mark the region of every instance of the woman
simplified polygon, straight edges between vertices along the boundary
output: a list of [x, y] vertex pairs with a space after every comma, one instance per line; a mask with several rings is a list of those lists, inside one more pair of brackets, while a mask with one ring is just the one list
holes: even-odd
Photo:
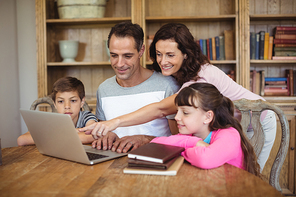
[[[195, 42], [194, 38], [187, 27], [185, 25], [177, 23], [170, 23], [161, 27], [156, 33], [150, 47], [150, 56], [153, 61], [153, 68], [166, 76], [171, 75], [182, 85], [181, 89], [190, 85], [190, 84], [202, 82], [209, 83], [215, 86], [221, 93], [232, 101], [241, 99], [243, 98], [251, 100], [264, 99], [241, 86], [228, 77], [225, 73], [215, 66], [211, 65], [207, 57], [203, 55], [199, 45]], [[99, 136], [104, 135], [109, 131], [111, 131], [119, 127], [129, 126], [148, 122], [157, 118], [165, 117], [167, 115], [176, 113], [177, 109], [174, 104], [175, 94], [159, 102], [148, 105], [132, 113], [101, 123], [96, 123], [88, 127], [83, 128], [79, 131], [88, 131], [85, 133]], [[270, 152], [275, 139], [276, 131], [276, 121], [275, 114], [271, 111], [266, 111], [261, 114], [261, 119], [266, 138], [263, 149], [258, 158], [258, 162], [262, 171]], [[254, 134], [251, 126], [248, 131], [248, 136], [249, 138]]]

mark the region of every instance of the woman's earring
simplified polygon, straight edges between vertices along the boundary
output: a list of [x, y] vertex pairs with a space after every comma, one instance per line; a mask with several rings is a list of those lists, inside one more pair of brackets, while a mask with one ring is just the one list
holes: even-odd
[[184, 57], [184, 59], [187, 59], [187, 54], [185, 54]]

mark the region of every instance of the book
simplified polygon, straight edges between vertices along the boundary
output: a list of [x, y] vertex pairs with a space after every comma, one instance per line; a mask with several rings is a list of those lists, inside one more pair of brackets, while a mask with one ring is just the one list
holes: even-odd
[[205, 55], [203, 51], [203, 44], [202, 39], [199, 39], [199, 42], [200, 48], [203, 54]]
[[256, 33], [254, 32], [250, 32], [250, 59], [256, 59], [255, 57], [257, 56], [255, 55], [256, 53]]
[[260, 34], [259, 45], [259, 59], [262, 60], [264, 59], [264, 43], [265, 35], [265, 31], [260, 31], [259, 34]]
[[275, 47], [296, 47], [296, 44], [275, 44]]
[[271, 60], [272, 59], [273, 45], [273, 38], [271, 35], [269, 38], [268, 54], [268, 60]]
[[264, 95], [267, 96], [288, 96], [289, 94], [288, 89], [283, 89], [279, 88], [281, 89], [264, 89]]
[[215, 41], [216, 55], [216, 60], [220, 60], [220, 47], [219, 40], [219, 36], [217, 36], [215, 37]]
[[292, 34], [296, 34], [296, 31], [294, 30], [280, 30], [276, 31], [275, 35], [279, 35]]
[[177, 175], [178, 170], [179, 170], [182, 165], [184, 161], [184, 158], [181, 156], [179, 156], [170, 167], [166, 170], [148, 169], [140, 169], [128, 167], [124, 168], [123, 172], [126, 174], [138, 174], [155, 175], [170, 175], [172, 176]]
[[276, 56], [296, 56], [296, 51], [275, 51], [274, 54]]
[[161, 144], [155, 143], [148, 143], [134, 150], [133, 150], [128, 153], [128, 158], [136, 159], [140, 160], [153, 162], [160, 163], [164, 163], [173, 158], [180, 155], [185, 149], [182, 147]]
[[235, 52], [234, 47], [235, 49], [234, 40], [234, 31], [232, 30], [224, 30], [224, 34], [225, 40], [224, 38], [225, 44], [224, 43], [225, 53], [225, 60], [234, 60], [235, 58]]
[[213, 60], [217, 60], [216, 57], [216, 51], [215, 38], [214, 37], [210, 39], [212, 39], [212, 52]]
[[258, 60], [259, 60], [259, 48], [260, 34], [258, 33], [256, 33], [256, 44], [255, 48], [256, 46], [255, 51], [255, 59]]
[[294, 78], [293, 83], [293, 88], [294, 96], [296, 96], [296, 70], [293, 70], [293, 80]]
[[209, 56], [207, 54], [207, 47], [206, 40], [204, 39], [202, 39], [202, 47], [203, 53], [205, 56]]
[[296, 34], [275, 34], [275, 39], [296, 39]]
[[212, 42], [212, 38], [207, 39], [209, 40], [209, 48], [210, 60], [213, 60], [213, 51]]
[[265, 32], [264, 37], [264, 58], [262, 59], [267, 60], [268, 58], [268, 54], [269, 48], [268, 50], [269, 44], [269, 33], [267, 32]]
[[266, 71], [263, 70], [259, 71], [260, 75], [260, 96], [264, 96], [265, 82], [265, 72]]
[[158, 163], [145, 161], [133, 159], [129, 159], [128, 162], [128, 167], [130, 167], [140, 169], [151, 169], [166, 170], [171, 166], [178, 157], [176, 157], [164, 163]]
[[286, 82], [287, 80], [287, 78], [283, 77], [266, 77], [265, 80], [265, 82], [280, 82], [281, 81]]
[[287, 84], [290, 95], [291, 96], [295, 95], [294, 94], [294, 80], [295, 80], [293, 76], [293, 69], [286, 69], [285, 73], [286, 71], [287, 83]]
[[296, 47], [274, 47], [274, 51], [296, 51]]
[[219, 43], [220, 47], [219, 48], [220, 60], [225, 60], [225, 40], [224, 36], [219, 36]]
[[296, 39], [274, 39], [274, 44], [296, 44]]
[[208, 59], [210, 59], [210, 50], [209, 43], [209, 39], [206, 39], [206, 43], [207, 55]]
[[295, 31], [296, 31], [296, 27], [288, 26], [277, 26], [276, 29], [276, 31], [282, 30]]
[[251, 85], [252, 89], [251, 87], [253, 93], [256, 93], [256, 78], [257, 72], [258, 71], [254, 70], [250, 72], [253, 73], [250, 75], [252, 75], [251, 79], [252, 77], [252, 87]]
[[275, 60], [296, 60], [296, 56], [273, 56], [272, 59]]

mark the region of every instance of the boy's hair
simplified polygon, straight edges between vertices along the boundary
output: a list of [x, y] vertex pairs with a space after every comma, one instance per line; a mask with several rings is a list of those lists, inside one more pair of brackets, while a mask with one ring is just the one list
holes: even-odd
[[85, 96], [85, 91], [83, 83], [81, 81], [74, 77], [64, 77], [59, 79], [54, 83], [51, 95], [53, 101], [55, 102], [56, 98], [56, 94], [59, 92], [64, 92], [77, 91], [78, 94], [80, 99], [82, 100]]
[[186, 82], [192, 80], [196, 80], [201, 66], [202, 65], [210, 62], [207, 56], [203, 54], [199, 44], [195, 40], [193, 36], [189, 30], [184, 24], [178, 23], [169, 23], [164, 25], [157, 31], [151, 44], [149, 50], [150, 57], [153, 61], [153, 69], [160, 72], [161, 70], [156, 60], [156, 43], [160, 40], [170, 40], [174, 41], [178, 44], [178, 48], [182, 53], [187, 55], [187, 58], [183, 60], [181, 67], [177, 72], [175, 76], [174, 76], [180, 85], [182, 85]]
[[144, 33], [142, 28], [137, 24], [134, 24], [130, 22], [122, 22], [118, 24], [117, 24], [113, 27], [112, 28], [108, 36], [108, 49], [109, 47], [110, 39], [113, 34], [117, 37], [121, 37], [122, 38], [126, 37], [130, 37], [134, 38], [135, 42], [135, 47], [139, 53], [143, 44], [144, 37]]
[[243, 132], [242, 128], [238, 120], [234, 116], [234, 105], [232, 101], [228, 98], [222, 95], [219, 91], [214, 85], [207, 83], [196, 83], [184, 88], [183, 88], [175, 98], [175, 104], [178, 106], [191, 106], [196, 108], [198, 107], [205, 111], [213, 111], [214, 115], [213, 119], [209, 125], [210, 131], [232, 127], [236, 129], [239, 133], [241, 138], [241, 145], [244, 155], [244, 166], [247, 171], [257, 176], [260, 176], [260, 167], [257, 162], [257, 158], [253, 148], [249, 141]]

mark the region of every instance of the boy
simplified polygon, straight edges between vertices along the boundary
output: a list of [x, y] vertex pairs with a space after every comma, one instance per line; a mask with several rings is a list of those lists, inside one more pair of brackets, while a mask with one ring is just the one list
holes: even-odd
[[[81, 128], [97, 122], [95, 115], [88, 111], [81, 111], [85, 101], [85, 93], [84, 86], [82, 82], [76, 78], [72, 77], [65, 77], [61, 78], [54, 83], [52, 93], [51, 95], [58, 113], [66, 114], [70, 115], [74, 125], [77, 128]], [[34, 144], [33, 139], [29, 131], [28, 132], [18, 137], [17, 142], [19, 146]], [[95, 139], [90, 135], [86, 135], [82, 132], [78, 132], [78, 129], [77, 130], [78, 134], [83, 144], [91, 143]]]

